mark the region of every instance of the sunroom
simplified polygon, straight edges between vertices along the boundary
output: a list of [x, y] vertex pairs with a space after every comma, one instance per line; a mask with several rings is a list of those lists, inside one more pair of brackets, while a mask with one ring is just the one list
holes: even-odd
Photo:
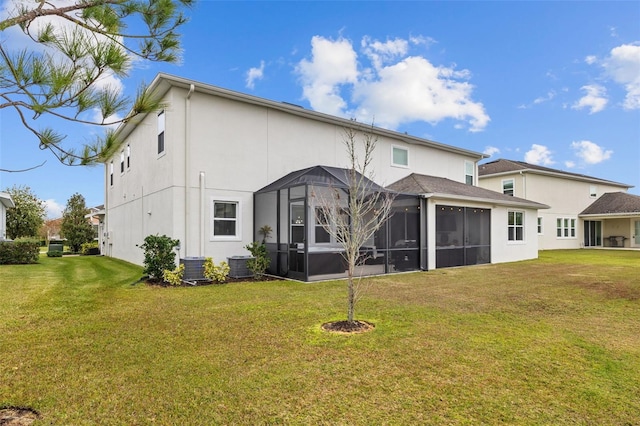
[[[316, 281], [346, 277], [346, 263], [343, 257], [344, 249], [327, 227], [331, 225], [326, 222], [320, 201], [327, 194], [337, 192], [339, 201], [335, 208], [346, 213], [349, 209], [348, 200], [349, 182], [347, 169], [322, 166], [316, 166], [291, 173], [254, 193], [254, 238], [258, 241], [264, 240], [271, 260], [269, 273], [304, 281]], [[420, 199], [414, 195], [394, 194], [391, 215], [375, 234], [371, 236], [361, 248], [362, 263], [357, 271], [358, 276], [375, 275], [401, 271], [420, 270], [423, 263], [421, 247], [425, 239], [421, 232]], [[387, 190], [364, 178], [370, 191], [388, 192]], [[261, 230], [270, 229], [267, 238]]]

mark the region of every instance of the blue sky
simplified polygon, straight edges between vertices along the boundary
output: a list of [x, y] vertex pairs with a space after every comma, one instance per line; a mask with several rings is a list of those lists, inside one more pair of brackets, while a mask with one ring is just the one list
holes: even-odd
[[[182, 28], [184, 52], [181, 65], [136, 62], [130, 76], [120, 82], [125, 93], [133, 94], [141, 82], [149, 83], [159, 71], [278, 101], [290, 102], [312, 109], [386, 127], [451, 145], [491, 154], [491, 159], [504, 158], [523, 161], [633, 185], [632, 193], [640, 195], [640, 2], [230, 2], [202, 1], [190, 12], [191, 20]], [[22, 129], [12, 111], [0, 110], [0, 168], [22, 169], [46, 162], [43, 167], [24, 173], [0, 173], [0, 190], [15, 185], [27, 185], [49, 205], [49, 216], [56, 217], [71, 195], [79, 191], [91, 206], [104, 203], [103, 167], [71, 167], [60, 165], [49, 151], [40, 151], [31, 135]], [[100, 129], [58, 122], [72, 140], [89, 141]], [[21, 45], [16, 35], [5, 31], [0, 42]]]

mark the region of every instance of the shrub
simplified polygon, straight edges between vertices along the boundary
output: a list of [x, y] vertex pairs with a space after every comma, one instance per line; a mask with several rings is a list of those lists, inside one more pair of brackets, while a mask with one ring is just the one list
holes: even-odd
[[47, 257], [61, 257], [63, 256], [63, 252], [61, 251], [47, 251]]
[[4, 241], [0, 242], [0, 264], [28, 264], [37, 263], [39, 258], [39, 241], [36, 239], [23, 238], [25, 239], [18, 239], [14, 241]]
[[145, 238], [144, 243], [140, 246], [144, 251], [144, 273], [149, 275], [150, 278], [159, 280], [163, 278], [163, 272], [166, 270], [172, 271], [176, 267], [175, 262], [175, 255], [174, 248], [179, 246], [179, 240], [174, 240], [165, 235], [160, 236], [156, 235], [150, 235]]
[[168, 270], [163, 270], [163, 280], [173, 286], [177, 286], [181, 285], [184, 274], [185, 266], [184, 264], [180, 264], [174, 271]]
[[91, 242], [87, 242], [82, 244], [81, 247], [81, 253], [84, 255], [92, 255], [99, 254], [99, 248], [98, 243], [97, 241], [93, 241]]
[[253, 258], [247, 261], [247, 268], [253, 272], [255, 279], [260, 279], [265, 273], [270, 264], [270, 260], [267, 249], [265, 244], [254, 241], [254, 242], [244, 247], [252, 254]]
[[230, 268], [227, 262], [222, 261], [219, 265], [215, 265], [212, 258], [206, 257], [204, 264], [204, 274], [205, 278], [215, 281], [219, 283], [225, 282], [230, 272]]

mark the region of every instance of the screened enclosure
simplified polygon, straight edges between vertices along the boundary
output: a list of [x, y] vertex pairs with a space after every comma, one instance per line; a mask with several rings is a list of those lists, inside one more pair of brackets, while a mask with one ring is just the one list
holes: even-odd
[[[349, 213], [349, 197], [348, 170], [330, 167], [317, 166], [290, 174], [254, 193], [254, 215], [255, 239], [261, 242], [264, 236], [259, 230], [267, 225], [273, 232], [264, 239], [271, 261], [268, 272], [275, 275], [307, 281], [313, 281], [345, 277], [347, 266], [343, 257], [344, 249], [336, 237], [337, 232], [330, 232], [333, 225], [325, 213], [326, 203], [321, 202], [331, 195], [337, 215]], [[360, 248], [362, 262], [356, 273], [360, 275], [374, 275], [400, 271], [419, 270], [421, 265], [421, 233], [420, 200], [415, 196], [397, 194], [393, 202], [392, 213], [383, 224]], [[367, 179], [368, 188], [373, 191], [387, 191]]]
[[478, 208], [444, 205], [436, 205], [436, 268], [491, 263], [491, 210], [486, 208]]

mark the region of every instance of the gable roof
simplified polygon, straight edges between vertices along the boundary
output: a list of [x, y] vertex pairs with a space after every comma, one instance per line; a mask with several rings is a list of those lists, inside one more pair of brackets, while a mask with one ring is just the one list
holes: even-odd
[[388, 186], [388, 189], [399, 192], [418, 194], [426, 198], [432, 197], [484, 202], [489, 202], [495, 204], [525, 208], [544, 209], [550, 208], [547, 205], [493, 191], [487, 189], [458, 182], [449, 179], [413, 173], [412, 174]]
[[[263, 193], [297, 186], [306, 185], [328, 186], [345, 189], [349, 188], [349, 169], [325, 166], [314, 166], [307, 168], [292, 172], [264, 187], [256, 192]], [[359, 179], [363, 179], [368, 191], [379, 192], [386, 192], [387, 190], [369, 179], [356, 172]]]
[[[161, 98], [173, 87], [185, 90], [185, 97], [189, 98], [193, 92], [229, 99], [236, 101], [268, 108], [303, 117], [312, 120], [333, 124], [341, 127], [359, 129], [364, 128], [374, 134], [399, 140], [409, 144], [423, 145], [442, 150], [465, 155], [478, 160], [489, 157], [485, 154], [457, 147], [391, 130], [360, 123], [356, 121], [314, 111], [291, 103], [274, 101], [200, 82], [193, 80], [164, 73], [158, 73], [146, 90], [156, 97]], [[127, 137], [147, 114], [142, 114], [126, 121], [117, 128], [115, 135], [118, 142], [110, 152], [116, 153], [121, 145]], [[103, 161], [107, 164], [111, 156]]]
[[613, 192], [611, 193], [605, 193], [583, 211], [580, 214], [580, 216], [589, 215], [617, 215], [640, 215], [640, 196], [635, 195], [622, 192]]
[[632, 185], [611, 181], [581, 174], [573, 173], [518, 161], [503, 159], [499, 159], [478, 166], [478, 170], [479, 178], [494, 176], [513, 174], [515, 172], [522, 172], [538, 174], [595, 183], [603, 183], [609, 185], [618, 186], [622, 188], [632, 188]]
[[11, 208], [15, 207], [15, 205], [9, 193], [4, 192], [0, 192], [0, 203], [6, 207], [7, 208]]

